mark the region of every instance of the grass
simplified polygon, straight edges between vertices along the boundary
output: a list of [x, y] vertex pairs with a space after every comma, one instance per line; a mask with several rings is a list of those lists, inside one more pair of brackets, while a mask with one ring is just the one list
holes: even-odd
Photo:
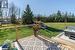
[[[12, 40], [12, 41], [16, 39], [16, 30], [14, 29], [2, 29], [4, 30], [0, 30], [0, 44], [4, 44], [2, 43], [7, 39]], [[23, 38], [27, 36], [29, 36], [33, 34], [33, 32], [32, 28], [26, 27], [22, 27], [24, 28], [19, 28], [18, 32], [17, 30], [18, 36], [19, 38]]]
[[63, 30], [64, 30], [66, 26], [75, 26], [75, 23], [45, 23], [48, 27], [49, 25], [49, 30], [48, 28], [49, 31], [44, 30], [40, 30], [41, 33], [39, 34], [42, 35], [49, 37], [53, 37], [61, 33], [62, 31]]
[[58, 29], [65, 29], [66, 26], [75, 26], [75, 23], [45, 23], [47, 26]]
[[47, 31], [45, 30], [40, 30], [40, 35], [42, 35], [46, 36], [50, 38], [55, 36], [58, 35], [58, 32]]
[[[49, 26], [48, 30], [45, 30], [41, 29], [39, 34], [42, 35], [46, 36], [50, 38], [55, 36], [59, 34], [61, 31], [62, 30], [64, 30], [66, 26], [75, 26], [75, 23], [44, 23], [48, 26]], [[12, 41], [16, 39], [16, 30], [14, 29], [4, 29], [0, 30], [0, 44], [1, 44], [7, 39], [12, 40]], [[21, 29], [20, 27], [18, 31], [17, 31], [19, 38], [23, 38], [28, 36], [33, 35], [33, 29], [28, 27], [22, 27]]]

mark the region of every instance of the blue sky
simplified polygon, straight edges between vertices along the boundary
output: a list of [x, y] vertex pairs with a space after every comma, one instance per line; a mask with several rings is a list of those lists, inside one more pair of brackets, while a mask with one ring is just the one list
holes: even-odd
[[59, 10], [63, 12], [67, 12], [66, 11], [69, 13], [70, 12], [75, 14], [75, 0], [9, 0], [9, 3], [14, 2], [15, 5], [21, 8], [21, 11], [23, 11], [26, 7], [27, 4], [29, 4], [34, 14], [38, 14], [47, 15], [47, 16], [53, 13], [55, 13]]

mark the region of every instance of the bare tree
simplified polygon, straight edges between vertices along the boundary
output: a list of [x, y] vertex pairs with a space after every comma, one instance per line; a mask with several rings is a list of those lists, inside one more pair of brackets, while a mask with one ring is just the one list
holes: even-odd
[[11, 21], [12, 24], [16, 24], [16, 18], [17, 12], [17, 8], [14, 3], [11, 3], [9, 10], [9, 14]]

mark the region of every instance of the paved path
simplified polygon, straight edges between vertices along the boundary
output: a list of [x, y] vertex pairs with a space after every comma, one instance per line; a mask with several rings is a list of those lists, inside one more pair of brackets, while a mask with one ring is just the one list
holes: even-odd
[[19, 27], [23, 27], [32, 26], [32, 24], [28, 25], [18, 25], [14, 26], [16, 25], [12, 26], [2, 27], [0, 27], [0, 29], [7, 29]]
[[40, 39], [36, 37], [32, 36], [25, 38], [19, 40], [19, 42], [23, 48], [25, 50], [59, 50], [57, 46], [49, 42], [44, 40], [45, 39]]

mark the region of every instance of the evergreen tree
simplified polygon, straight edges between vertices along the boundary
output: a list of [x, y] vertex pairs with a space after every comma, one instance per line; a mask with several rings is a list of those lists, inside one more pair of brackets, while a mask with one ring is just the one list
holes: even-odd
[[61, 20], [61, 11], [58, 10], [57, 15], [57, 19], [59, 23]]
[[33, 14], [28, 4], [25, 11], [24, 9], [24, 13], [22, 17], [22, 21], [23, 23], [21, 24], [32, 24], [33, 22]]
[[58, 10], [57, 15], [59, 17], [61, 17], [61, 11]]

